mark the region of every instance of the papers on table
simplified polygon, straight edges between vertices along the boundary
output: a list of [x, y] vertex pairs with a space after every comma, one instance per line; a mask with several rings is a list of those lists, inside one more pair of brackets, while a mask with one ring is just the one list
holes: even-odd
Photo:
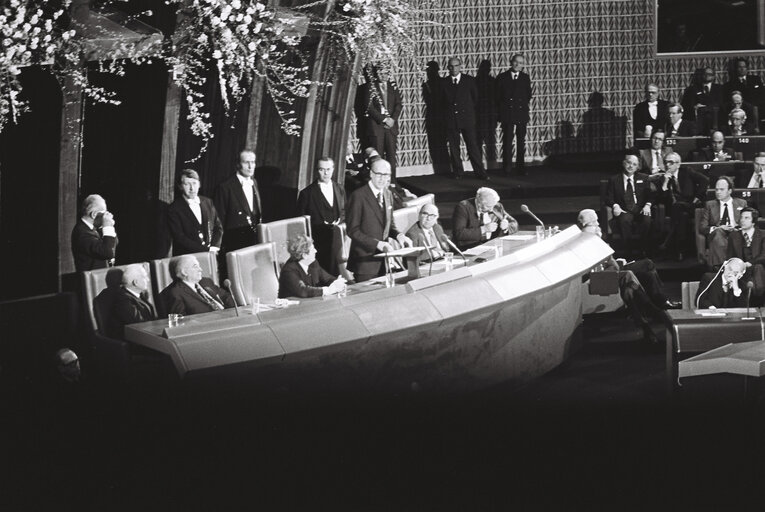
[[511, 235], [507, 235], [499, 238], [502, 240], [519, 241], [524, 241], [531, 240], [536, 238], [536, 234], [513, 234]]

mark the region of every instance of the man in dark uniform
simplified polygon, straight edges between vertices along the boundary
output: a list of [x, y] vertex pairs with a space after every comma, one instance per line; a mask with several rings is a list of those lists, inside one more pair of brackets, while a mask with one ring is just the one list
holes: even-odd
[[525, 166], [525, 139], [527, 127], [530, 117], [529, 103], [532, 97], [532, 90], [529, 75], [523, 71], [525, 60], [523, 55], [517, 54], [512, 57], [510, 69], [498, 75], [496, 82], [497, 106], [503, 133], [503, 167], [506, 174], [511, 171], [513, 140], [514, 132], [517, 144], [516, 163], [520, 174], [526, 175]]
[[118, 241], [115, 229], [115, 222], [112, 214], [108, 212], [105, 200], [100, 195], [94, 194], [85, 198], [82, 206], [81, 217], [76, 223], [71, 235], [71, 244], [76, 272], [93, 270], [106, 267], [114, 262], [116, 247]]
[[197, 172], [190, 169], [184, 169], [181, 173], [179, 187], [182, 193], [168, 208], [168, 225], [173, 243], [173, 255], [180, 255], [208, 251], [217, 253], [220, 249], [222, 236], [222, 225], [212, 201], [208, 198], [199, 195], [200, 180]]
[[399, 125], [398, 121], [402, 111], [402, 98], [396, 82], [380, 77], [377, 70], [374, 66], [369, 66], [367, 73], [367, 81], [362, 87], [363, 100], [365, 109], [364, 122], [364, 133], [367, 140], [362, 140], [362, 147], [374, 147], [381, 156], [391, 164], [392, 182], [396, 182], [396, 160], [397, 138], [399, 131]]
[[258, 243], [256, 230], [257, 224], [261, 222], [262, 213], [261, 200], [257, 182], [254, 178], [255, 160], [255, 155], [253, 151], [245, 149], [240, 154], [237, 173], [219, 185], [215, 199], [215, 204], [223, 226], [223, 248], [226, 252], [254, 245]]

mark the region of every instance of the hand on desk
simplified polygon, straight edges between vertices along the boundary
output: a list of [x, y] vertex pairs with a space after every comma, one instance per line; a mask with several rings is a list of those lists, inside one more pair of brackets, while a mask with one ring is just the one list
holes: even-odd
[[379, 252], [386, 252], [394, 250], [393, 246], [389, 243], [386, 241], [381, 241], [379, 242], [378, 242], [376, 247]]

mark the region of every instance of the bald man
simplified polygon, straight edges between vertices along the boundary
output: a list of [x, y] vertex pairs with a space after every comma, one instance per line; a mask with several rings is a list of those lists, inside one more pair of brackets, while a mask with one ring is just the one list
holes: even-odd
[[140, 264], [133, 264], [127, 266], [123, 272], [121, 287], [113, 302], [111, 311], [110, 336], [121, 339], [124, 335], [124, 325], [138, 323], [157, 319], [157, 314], [149, 296], [150, 278], [144, 266]]
[[698, 151], [696, 157], [696, 161], [713, 162], [723, 162], [731, 160], [739, 160], [740, 155], [737, 155], [732, 148], [724, 146], [725, 140], [723, 133], [720, 131], [714, 131], [710, 138], [710, 146], [704, 148]]
[[740, 286], [739, 281], [745, 275], [746, 267], [744, 261], [738, 258], [732, 258], [716, 273], [707, 273], [702, 276], [696, 297], [696, 303], [699, 309], [730, 308], [746, 307], [746, 289]]
[[451, 251], [450, 247], [445, 240], [446, 236], [441, 226], [438, 224], [439, 212], [438, 208], [433, 204], [424, 204], [420, 210], [417, 222], [407, 231], [407, 236], [411, 239], [414, 246], [419, 247], [426, 246], [432, 249], [429, 253], [421, 255], [421, 259], [428, 262], [432, 253], [433, 259], [437, 259], [443, 256], [443, 253]]
[[209, 278], [203, 277], [201, 266], [194, 255], [184, 255], [171, 260], [170, 271], [175, 278], [174, 282], [161, 292], [160, 297], [164, 304], [166, 312], [185, 315], [195, 314], [231, 308], [235, 306], [233, 299], [227, 291], [219, 287]]

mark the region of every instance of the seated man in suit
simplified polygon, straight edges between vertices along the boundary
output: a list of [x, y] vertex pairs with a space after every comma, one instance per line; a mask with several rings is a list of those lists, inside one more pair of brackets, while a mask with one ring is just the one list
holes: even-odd
[[747, 120], [743, 128], [748, 132], [746, 133], [755, 134], [759, 132], [758, 128], [754, 122], [754, 105], [743, 100], [743, 96], [741, 92], [737, 90], [733, 90], [730, 95], [729, 101], [720, 109], [719, 122], [722, 127], [728, 124], [730, 113], [736, 109], [740, 109], [744, 111]]
[[227, 291], [219, 287], [209, 278], [202, 276], [202, 269], [197, 259], [192, 255], [184, 255], [173, 259], [170, 263], [170, 272], [174, 277], [174, 281], [160, 293], [160, 299], [164, 304], [167, 312], [184, 315], [189, 315], [225, 309], [235, 306], [234, 300]]
[[418, 221], [408, 230], [407, 235], [412, 241], [415, 247], [429, 247], [431, 252], [422, 254], [420, 258], [425, 261], [430, 261], [431, 255], [434, 260], [443, 257], [444, 252], [450, 252], [451, 248], [445, 240], [446, 236], [442, 228], [438, 223], [439, 211], [435, 205], [430, 203], [422, 206], [419, 212]]
[[655, 198], [657, 203], [664, 204], [671, 220], [669, 232], [658, 249], [670, 253], [674, 253], [679, 262], [683, 260], [683, 251], [687, 249], [688, 238], [691, 233], [689, 219], [693, 219], [695, 209], [702, 206], [705, 197], [708, 180], [704, 175], [690, 169], [680, 167], [681, 159], [679, 154], [672, 152], [665, 156], [666, 172], [651, 176], [651, 180], [657, 190]]
[[222, 224], [212, 201], [205, 197], [198, 195], [200, 184], [199, 175], [195, 170], [185, 169], [181, 173], [179, 188], [183, 194], [168, 207], [168, 225], [173, 243], [173, 255], [180, 255], [207, 251], [218, 252], [220, 248], [223, 234]]
[[155, 309], [148, 299], [148, 294], [150, 283], [150, 279], [143, 265], [139, 264], [127, 265], [123, 273], [121, 287], [112, 304], [110, 323], [111, 332], [107, 334], [114, 338], [123, 338], [125, 325], [153, 320], [158, 317]]
[[666, 136], [665, 132], [660, 129], [653, 132], [650, 139], [650, 148], [640, 150], [640, 169], [643, 173], [650, 174], [654, 174], [665, 170], [663, 161], [666, 154], [672, 151], [668, 148], [664, 147], [664, 143]]
[[710, 138], [710, 145], [700, 150], [696, 154], [696, 161], [709, 162], [722, 162], [732, 160], [740, 160], [740, 154], [734, 152], [732, 148], [724, 146], [725, 141], [723, 133], [719, 131], [714, 131]]
[[300, 235], [290, 240], [287, 247], [290, 257], [282, 269], [279, 280], [279, 298], [294, 297], [306, 298], [331, 295], [345, 290], [346, 282], [344, 278], [331, 275], [322, 268], [316, 258], [317, 252], [312, 239], [304, 235]]
[[668, 121], [668, 115], [667, 110], [670, 102], [659, 98], [659, 89], [656, 84], [650, 83], [645, 86], [645, 101], [638, 103], [633, 109], [633, 135], [635, 138], [640, 137], [646, 137], [650, 136], [658, 130], [663, 129], [666, 125]]
[[765, 293], [765, 233], [755, 225], [760, 213], [755, 209], [747, 207], [740, 211], [740, 230], [731, 231], [728, 238], [727, 258], [738, 258], [745, 262], [746, 271], [743, 282], [753, 281], [754, 285], [753, 294], [759, 301]]
[[715, 183], [715, 193], [716, 199], [707, 201], [705, 205], [699, 227], [699, 234], [706, 236], [709, 252], [707, 263], [714, 269], [723, 263], [726, 259], [729, 234], [735, 229], [739, 222], [741, 210], [747, 206], [746, 200], [731, 197], [733, 190], [733, 180], [726, 176], [720, 176]]
[[518, 222], [508, 214], [500, 202], [498, 193], [491, 188], [483, 187], [478, 189], [474, 199], [467, 199], [458, 203], [453, 213], [453, 234], [456, 245], [461, 249], [468, 249], [479, 245], [490, 239], [505, 235], [514, 233], [518, 231]]
[[733, 136], [738, 136], [747, 135], [748, 133], [746, 128], [747, 116], [744, 110], [736, 108], [729, 112], [728, 121], [725, 131], [726, 135]]
[[[613, 208], [612, 230], [622, 236], [625, 250], [629, 251], [645, 249], [648, 242], [649, 231], [651, 224], [651, 192], [650, 183], [647, 175], [636, 172], [639, 166], [638, 156], [627, 152], [622, 163], [622, 172], [609, 178], [607, 193], [607, 204]], [[633, 233], [639, 236], [638, 240], [633, 240]]]
[[696, 125], [691, 121], [683, 119], [684, 108], [678, 103], [671, 103], [669, 109], [669, 121], [666, 127], [666, 133], [671, 137], [689, 137], [697, 135]]
[[106, 267], [114, 264], [116, 248], [118, 242], [113, 215], [107, 209], [106, 201], [100, 195], [94, 194], [86, 197], [82, 205], [80, 219], [76, 222], [71, 235], [71, 244], [76, 272], [87, 271]]
[[348, 268], [354, 273], [356, 282], [362, 282], [385, 274], [384, 258], [374, 257], [375, 254], [393, 250], [393, 246], [387, 240], [394, 237], [402, 246], [411, 247], [411, 240], [403, 233], [399, 232], [393, 222], [393, 196], [388, 188], [391, 174], [390, 164], [386, 160], [378, 159], [371, 163], [369, 183], [353, 192], [349, 198], [346, 214], [347, 233], [351, 240]]
[[[663, 284], [652, 260], [646, 259], [628, 263], [623, 258], [615, 259], [610, 255], [603, 263], [604, 270], [617, 272], [620, 295], [624, 302], [630, 315], [637, 326], [643, 330], [645, 340], [652, 344], [656, 344], [660, 342], [650, 327], [650, 318], [658, 318], [665, 321], [662, 311], [666, 309], [679, 309], [681, 304], [671, 301], [663, 294], [662, 289]], [[580, 211], [577, 222], [583, 231], [602, 236], [596, 212], [590, 208]]]
[[716, 273], [707, 273], [702, 275], [696, 297], [696, 304], [699, 309], [732, 308], [739, 308], [746, 307], [746, 293], [741, 289], [739, 282], [744, 276], [746, 269], [745, 263], [740, 258], [732, 258]]
[[765, 153], [762, 152], [754, 156], [753, 164], [751, 168], [743, 171], [738, 177], [738, 186], [742, 188], [761, 188], [765, 187]]
[[740, 91], [744, 100], [754, 105], [760, 105], [763, 100], [763, 95], [765, 92], [765, 88], [760, 77], [752, 74], [748, 74], [748, 61], [742, 57], [735, 60], [735, 76], [728, 82], [724, 85], [727, 96], [735, 90]]

